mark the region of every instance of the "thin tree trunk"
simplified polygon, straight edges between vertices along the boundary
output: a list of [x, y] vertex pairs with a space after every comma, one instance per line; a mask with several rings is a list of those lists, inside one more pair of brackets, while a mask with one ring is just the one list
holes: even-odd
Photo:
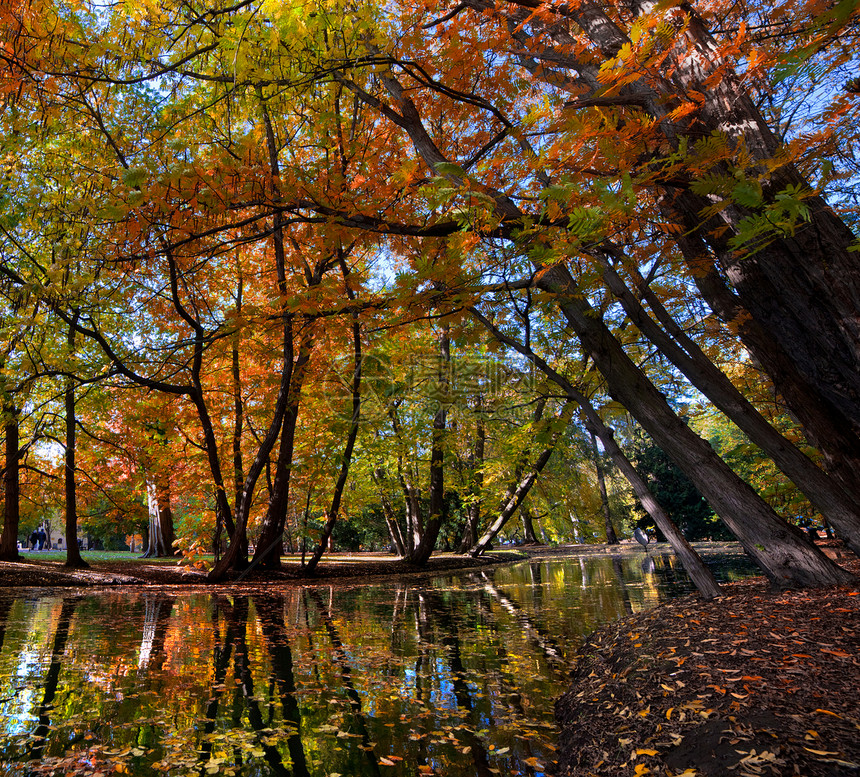
[[280, 568], [281, 546], [289, 499], [295, 438], [303, 384], [313, 344], [313, 333], [309, 331], [302, 335], [299, 350], [293, 370], [289, 390], [289, 397], [281, 431], [280, 446], [271, 496], [254, 555], [253, 563], [267, 569]]
[[[65, 566], [78, 569], [90, 567], [81, 556], [78, 544], [78, 521], [76, 497], [76, 408], [74, 379], [70, 375], [66, 379], [65, 398], [65, 416], [66, 436], [64, 457], [65, 517], [66, 559]], [[75, 330], [73, 325], [69, 327], [67, 341], [70, 354], [74, 352], [75, 338]]]
[[[282, 347], [283, 353], [282, 369], [279, 388], [272, 419], [268, 430], [247, 473], [241, 492], [241, 500], [236, 506], [235, 531], [230, 545], [226, 553], [209, 574], [208, 579], [213, 582], [222, 579], [229, 570], [236, 570], [244, 567], [247, 559], [247, 526], [254, 491], [257, 481], [264, 470], [269, 471], [270, 455], [279, 437], [290, 399], [290, 394], [295, 366], [293, 358], [293, 338], [292, 317], [288, 316], [284, 322]], [[270, 503], [274, 493], [274, 484], [269, 483], [269, 491]]]
[[597, 444], [597, 440], [595, 432], [590, 430], [589, 433], [591, 441], [592, 456], [596, 471], [599, 490], [601, 499], [601, 503], [604, 519], [606, 539], [607, 544], [613, 545], [619, 543], [612, 521], [611, 512], [606, 485], [604, 471]]
[[563, 406], [558, 418], [559, 428], [552, 434], [549, 445], [542, 452], [526, 475], [522, 477], [509, 489], [507, 497], [497, 517], [469, 553], [474, 557], [480, 556], [518, 508], [527, 495], [551, 457], [559, 438], [569, 423], [576, 404], [569, 400]]
[[385, 488], [386, 478], [386, 474], [383, 467], [378, 467], [372, 470], [371, 476], [378, 489], [379, 497], [388, 531], [395, 554], [401, 558], [406, 555], [406, 548], [404, 538], [399, 524], [396, 519], [393, 507]]
[[[231, 341], [232, 369], [232, 386], [234, 401], [234, 426], [232, 438], [234, 482], [235, 493], [234, 504], [238, 507], [243, 499], [243, 487], [245, 478], [243, 462], [242, 441], [244, 418], [240, 364], [240, 330], [237, 326]], [[237, 317], [241, 317], [242, 309], [242, 282], [240, 274], [236, 312]]]
[[486, 435], [483, 414], [482, 398], [479, 394], [474, 409], [476, 420], [476, 428], [474, 444], [469, 463], [469, 501], [467, 507], [467, 517], [458, 553], [466, 554], [478, 540], [478, 532], [481, 516], [481, 509], [483, 493]]
[[447, 324], [442, 327], [440, 335], [440, 355], [437, 379], [437, 390], [439, 398], [439, 406], [434, 416], [432, 439], [429, 484], [429, 497], [428, 518], [419, 542], [407, 558], [410, 563], [421, 565], [425, 564], [434, 550], [444, 516], [444, 450], [447, 422], [447, 405], [450, 388], [449, 379], [450, 357], [450, 329]]
[[[352, 413], [346, 446], [343, 454], [340, 474], [334, 490], [326, 522], [323, 528], [318, 546], [304, 570], [307, 575], [313, 574], [328, 544], [339, 513], [341, 500], [348, 476], [355, 443], [359, 429], [361, 402], [362, 352], [361, 341], [361, 332], [357, 314], [353, 314], [353, 326], [354, 368], [352, 386]], [[345, 262], [341, 260], [350, 300], [355, 297], [348, 286]]]
[[477, 311], [470, 308], [471, 313], [501, 342], [513, 348], [527, 358], [551, 380], [561, 387], [571, 399], [578, 404], [587, 430], [598, 437], [607, 453], [623, 475], [627, 478], [640, 502], [667, 539], [696, 587], [705, 599], [711, 599], [720, 595], [719, 586], [712, 573], [650, 492], [647, 484], [616, 443], [612, 429], [606, 426], [590, 401], [569, 381], [551, 367], [528, 347], [505, 335]]

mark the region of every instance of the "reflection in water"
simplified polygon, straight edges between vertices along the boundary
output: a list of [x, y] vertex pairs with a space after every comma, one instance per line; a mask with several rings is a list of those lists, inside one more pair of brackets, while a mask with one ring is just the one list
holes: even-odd
[[638, 556], [540, 560], [410, 585], [394, 582], [352, 588], [317, 586], [186, 593], [116, 592], [69, 597], [0, 598], [0, 774], [17, 776], [122, 772], [137, 775], [226, 775], [294, 777], [367, 777], [433, 774], [450, 776], [543, 775], [553, 760], [552, 701], [564, 688], [569, 658], [584, 635], [604, 623], [691, 589], [671, 556], [650, 555], [647, 570]]

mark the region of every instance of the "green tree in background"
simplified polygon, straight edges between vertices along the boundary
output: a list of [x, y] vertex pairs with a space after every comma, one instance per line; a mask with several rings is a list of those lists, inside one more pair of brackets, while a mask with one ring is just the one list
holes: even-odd
[[[706, 501], [690, 480], [672, 461], [665, 452], [640, 430], [635, 433], [632, 457], [638, 471], [646, 480], [653, 495], [681, 530], [688, 541], [732, 539], [731, 535], [723, 523], [719, 521]], [[659, 539], [663, 542], [663, 536], [637, 503], [637, 511], [642, 515], [637, 525], [652, 531], [656, 531]]]

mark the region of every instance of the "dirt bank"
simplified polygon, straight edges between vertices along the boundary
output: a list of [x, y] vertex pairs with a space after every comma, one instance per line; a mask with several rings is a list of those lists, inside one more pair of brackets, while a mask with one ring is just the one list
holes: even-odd
[[[557, 701], [556, 716], [560, 727], [559, 774], [567, 777], [591, 775], [701, 775], [705, 777], [760, 775], [831, 777], [860, 774], [860, 586], [773, 593], [761, 578], [725, 586], [726, 596], [709, 604], [691, 595], [612, 624], [593, 634], [578, 652], [570, 690]], [[860, 560], [846, 558], [840, 562], [860, 575]]]

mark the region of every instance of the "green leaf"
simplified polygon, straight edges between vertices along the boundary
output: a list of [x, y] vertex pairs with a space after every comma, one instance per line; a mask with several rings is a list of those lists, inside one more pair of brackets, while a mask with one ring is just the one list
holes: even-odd
[[465, 170], [457, 164], [448, 162], [440, 162], [434, 164], [435, 171], [443, 176], [452, 176], [462, 178], [466, 176]]

